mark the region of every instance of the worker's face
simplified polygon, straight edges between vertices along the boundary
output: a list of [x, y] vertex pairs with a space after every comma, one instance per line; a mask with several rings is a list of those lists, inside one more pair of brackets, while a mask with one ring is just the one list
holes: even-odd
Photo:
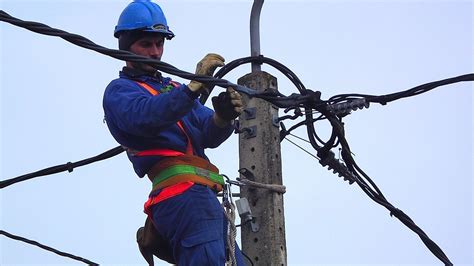
[[[142, 38], [133, 43], [130, 47], [130, 51], [138, 55], [144, 56], [152, 59], [161, 60], [162, 55], [164, 47], [164, 37], [160, 35], [151, 35]], [[146, 64], [138, 63], [132, 63], [128, 65], [133, 68], [137, 68], [149, 72], [154, 73], [156, 70], [152, 67]]]

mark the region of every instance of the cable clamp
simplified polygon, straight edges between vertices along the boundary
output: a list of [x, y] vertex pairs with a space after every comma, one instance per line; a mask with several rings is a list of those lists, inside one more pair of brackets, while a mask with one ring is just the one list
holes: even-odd
[[69, 173], [73, 172], [74, 166], [74, 164], [70, 162], [67, 162], [66, 164], [67, 170]]

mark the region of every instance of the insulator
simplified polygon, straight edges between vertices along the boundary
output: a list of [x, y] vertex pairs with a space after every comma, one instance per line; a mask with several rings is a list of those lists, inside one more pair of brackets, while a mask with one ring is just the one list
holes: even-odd
[[354, 183], [357, 178], [347, 167], [345, 164], [336, 159], [334, 153], [330, 150], [327, 155], [322, 159], [320, 160], [320, 164], [324, 166], [324, 167], [328, 166], [328, 170], [332, 170], [333, 174], [338, 174], [339, 177], [344, 177], [344, 180], [349, 182], [349, 184], [350, 184]]
[[361, 99], [348, 100], [350, 101], [328, 105], [328, 110], [332, 111], [334, 114], [339, 115], [346, 115], [350, 113], [359, 109], [368, 108], [370, 104], [371, 103], [367, 102], [365, 98], [359, 98]]

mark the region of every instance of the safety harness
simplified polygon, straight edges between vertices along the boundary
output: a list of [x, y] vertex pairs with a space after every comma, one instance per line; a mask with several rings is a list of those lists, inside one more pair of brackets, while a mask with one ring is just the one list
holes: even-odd
[[[194, 184], [199, 184], [207, 186], [216, 191], [222, 191], [225, 182], [223, 177], [219, 173], [218, 168], [203, 158], [194, 155], [192, 143], [191, 139], [185, 130], [182, 121], [178, 121], [177, 125], [181, 130], [187, 139], [186, 153], [169, 149], [154, 149], [139, 151], [127, 149], [127, 152], [133, 156], [163, 156], [164, 158], [151, 168], [147, 175], [153, 184], [152, 191], [161, 190], [156, 196], [151, 196], [145, 204], [145, 213], [150, 214], [150, 207], [162, 201], [182, 193], [188, 189]], [[154, 96], [160, 93], [145, 82], [136, 81], [136, 83], [145, 89]], [[180, 84], [174, 83], [170, 83], [176, 88]]]

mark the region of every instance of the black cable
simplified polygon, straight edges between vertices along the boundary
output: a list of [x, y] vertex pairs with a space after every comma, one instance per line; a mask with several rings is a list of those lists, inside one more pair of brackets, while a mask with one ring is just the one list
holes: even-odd
[[408, 90], [400, 92], [379, 96], [372, 97], [368, 97], [368, 102], [376, 102], [381, 104], [385, 104], [389, 102], [403, 98], [414, 96], [423, 93], [427, 92], [437, 87], [464, 81], [474, 81], [474, 74], [467, 74], [463, 75], [446, 79], [441, 80], [428, 83], [420, 85]]
[[100, 264], [91, 261], [84, 258], [60, 251], [51, 247], [44, 245], [33, 240], [26, 239], [26, 238], [11, 234], [5, 231], [1, 230], [0, 229], [0, 234], [15, 240], [24, 242], [38, 247], [43, 249], [61, 256], [70, 258], [84, 263], [90, 265], [98, 265]]
[[[307, 122], [306, 120], [303, 120], [294, 125], [287, 130], [281, 130], [280, 135], [283, 137], [289, 134], [294, 130], [302, 126], [306, 126]], [[314, 123], [323, 119], [324, 117], [325, 116], [321, 115], [318, 117], [313, 119], [312, 122], [313, 123]], [[325, 143], [315, 132], [315, 138], [324, 145]], [[284, 139], [280, 138], [280, 141]], [[311, 143], [310, 141], [307, 142]]]
[[242, 251], [241, 250], [241, 254], [245, 256], [249, 262], [250, 262], [251, 266], [254, 266], [254, 264], [250, 257]]
[[53, 28], [41, 23], [29, 21], [24, 21], [11, 16], [3, 10], [0, 10], [0, 20], [26, 29], [37, 33], [52, 36], [59, 37], [69, 42], [84, 48], [95, 51], [108, 56], [121, 60], [148, 64], [161, 71], [184, 78], [190, 80], [195, 80], [204, 83], [218, 86], [226, 88], [231, 87], [240, 92], [252, 95], [255, 93], [254, 91], [242, 86], [234, 84], [226, 80], [213, 78], [213, 77], [197, 75], [181, 70], [165, 62], [138, 55], [127, 51], [110, 49], [96, 44], [90, 40], [80, 35], [69, 33], [65, 31]]
[[327, 102], [334, 103], [351, 99], [366, 98], [368, 102], [372, 102], [377, 103], [384, 105], [389, 102], [412, 96], [418, 95], [424, 93], [441, 86], [467, 81], [474, 81], [474, 73], [467, 74], [458, 76], [436, 81], [423, 84], [407, 90], [399, 92], [383, 95], [377, 96], [373, 95], [357, 94], [344, 94], [336, 95], [330, 98]]
[[82, 166], [96, 162], [102, 160], [104, 160], [117, 155], [123, 152], [124, 150], [122, 146], [117, 147], [109, 150], [96, 156], [85, 159], [77, 162], [72, 162], [74, 163], [69, 162], [65, 164], [49, 167], [35, 172], [23, 175], [13, 178], [1, 181], [0, 184], [0, 189], [2, 189], [13, 184], [31, 179], [37, 177], [44, 176], [66, 171], [72, 172], [74, 168]]
[[[217, 86], [225, 88], [232, 87], [237, 91], [248, 95], [252, 97], [260, 98], [269, 101], [276, 106], [282, 108], [291, 107], [296, 105], [300, 105], [308, 101], [312, 101], [313, 95], [292, 95], [285, 97], [281, 94], [277, 92], [269, 92], [259, 93], [253, 90], [243, 86], [235, 84], [223, 79], [206, 76], [196, 75], [179, 69], [163, 61], [137, 55], [128, 51], [110, 49], [96, 44], [90, 40], [80, 35], [69, 33], [65, 31], [53, 28], [41, 23], [29, 21], [24, 21], [11, 16], [2, 10], [0, 10], [0, 20], [29, 30], [41, 34], [52, 36], [59, 37], [69, 42], [84, 48], [95, 51], [108, 56], [121, 60], [148, 64], [158, 70], [190, 80], [194, 80], [213, 86]], [[291, 71], [279, 63], [271, 59], [266, 58], [269, 64], [274, 64], [277, 68], [285, 72], [303, 94], [307, 93], [304, 86], [295, 75], [291, 75]], [[250, 60], [254, 60], [253, 56], [245, 59]]]
[[[435, 256], [439, 259], [446, 265], [453, 265], [445, 254], [439, 246], [432, 240], [428, 236], [420, 227], [416, 225], [412, 219], [402, 211], [395, 207], [390, 203], [386, 199], [375, 184], [357, 165], [352, 157], [349, 146], [346, 140], [343, 135], [339, 137], [343, 151], [343, 158], [350, 168], [358, 170], [354, 172], [358, 178], [356, 180], [356, 181], [363, 191], [372, 199], [377, 203], [383, 206], [389, 210], [391, 215], [395, 216], [397, 218], [410, 229], [418, 235], [422, 241]], [[359, 175], [357, 171], [359, 172], [369, 181], [376, 191], [373, 191], [363, 180]]]
[[[226, 64], [215, 73], [214, 77], [219, 79], [224, 77], [228, 73], [234, 69], [244, 64], [253, 63], [258, 63], [260, 64], [265, 63], [271, 65], [282, 73], [293, 83], [300, 93], [307, 91], [303, 84], [300, 80], [292, 71], [282, 64], [272, 59], [259, 55], [261, 56], [253, 56], [241, 58], [232, 61]], [[209, 94], [202, 95], [200, 99], [201, 103], [205, 103], [209, 95], [212, 90], [210, 87]], [[279, 96], [283, 96], [281, 93]]]

